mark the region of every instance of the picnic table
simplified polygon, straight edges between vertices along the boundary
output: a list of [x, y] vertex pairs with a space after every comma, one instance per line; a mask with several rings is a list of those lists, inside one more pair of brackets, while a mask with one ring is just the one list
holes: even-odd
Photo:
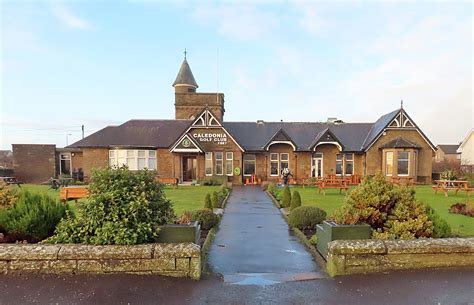
[[316, 183], [318, 187], [318, 193], [321, 193], [321, 190], [325, 196], [325, 189], [331, 189], [329, 188], [335, 189], [339, 189], [339, 190], [341, 194], [342, 190], [347, 191], [348, 189], [348, 180], [344, 178], [330, 177], [332, 178], [323, 178], [317, 181]]
[[416, 184], [416, 182], [415, 177], [391, 177], [391, 182], [396, 185], [402, 185], [411, 186]]
[[0, 180], [4, 182], [6, 185], [10, 185], [15, 184], [19, 187], [21, 187], [22, 182], [20, 182], [14, 177], [0, 177]]
[[434, 190], [435, 194], [439, 191], [443, 192], [447, 198], [448, 196], [448, 191], [454, 191], [457, 196], [458, 191], [463, 191], [465, 192], [467, 196], [469, 196], [471, 191], [474, 189], [469, 187], [469, 183], [468, 181], [460, 180], [435, 180], [436, 185], [435, 185], [431, 188]]

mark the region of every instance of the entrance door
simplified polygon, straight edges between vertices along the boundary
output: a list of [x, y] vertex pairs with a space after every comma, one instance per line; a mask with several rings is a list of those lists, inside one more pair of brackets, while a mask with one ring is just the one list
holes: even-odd
[[197, 175], [197, 160], [195, 156], [183, 156], [182, 158], [183, 170], [183, 174], [182, 172], [183, 177], [183, 181], [191, 181], [196, 179]]
[[311, 173], [312, 177], [318, 178], [323, 177], [323, 157], [322, 153], [314, 153], [313, 156], [312, 160], [312, 164], [311, 168], [312, 172]]

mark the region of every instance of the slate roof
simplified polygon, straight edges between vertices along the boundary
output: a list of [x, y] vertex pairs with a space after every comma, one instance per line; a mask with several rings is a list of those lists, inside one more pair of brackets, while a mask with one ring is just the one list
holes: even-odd
[[142, 147], [167, 148], [173, 144], [181, 135], [191, 123], [191, 121], [185, 120], [131, 120], [119, 126], [108, 126], [85, 138], [68, 146], [69, 147]]
[[446, 154], [457, 154], [457, 149], [458, 149], [460, 145], [458, 144], [450, 145], [452, 144], [444, 144], [446, 145], [441, 144], [437, 146]]
[[[342, 123], [338, 124], [321, 122], [222, 122], [222, 126], [226, 129], [245, 151], [263, 151], [266, 144], [281, 130], [289, 137], [296, 146], [296, 151], [309, 151], [327, 131], [342, 145], [344, 151], [351, 152], [362, 152], [370, 145], [395, 117], [399, 113], [400, 108], [383, 116], [374, 123]], [[128, 147], [171, 148], [180, 137], [193, 122], [189, 120], [131, 120], [119, 126], [109, 126], [67, 147], [73, 148], [94, 147]], [[400, 141], [392, 145], [412, 145], [405, 142]]]
[[194, 78], [193, 74], [187, 61], [186, 58], [183, 61], [175, 81], [174, 80], [173, 87], [177, 85], [190, 85], [196, 87], [194, 88], [199, 88]]
[[416, 148], [416, 149], [420, 148], [420, 146], [408, 140], [401, 137], [397, 137], [392, 140], [388, 142], [381, 146], [379, 147], [382, 148]]
[[263, 150], [263, 147], [281, 127], [297, 146], [298, 151], [309, 150], [317, 136], [320, 136], [328, 129], [340, 140], [346, 151], [360, 151], [360, 147], [373, 124], [371, 123], [345, 123], [337, 125], [328, 123], [308, 122], [266, 122], [262, 123], [252, 122], [224, 122], [223, 125], [226, 130], [231, 133], [236, 140], [245, 150], [254, 151]]
[[367, 135], [367, 137], [364, 141], [360, 148], [362, 150], [366, 150], [380, 134], [385, 128], [397, 115], [400, 111], [400, 108], [389, 113], [384, 115], [381, 117], [375, 122]]

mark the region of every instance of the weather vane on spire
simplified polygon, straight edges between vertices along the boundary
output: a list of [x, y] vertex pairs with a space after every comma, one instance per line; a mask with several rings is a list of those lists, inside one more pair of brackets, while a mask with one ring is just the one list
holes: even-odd
[[185, 47], [184, 53], [184, 57], [186, 60], [187, 52]]

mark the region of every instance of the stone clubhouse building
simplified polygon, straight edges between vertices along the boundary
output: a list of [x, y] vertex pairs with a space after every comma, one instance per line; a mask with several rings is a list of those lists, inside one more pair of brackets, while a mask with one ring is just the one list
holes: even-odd
[[126, 164], [132, 171], [146, 168], [154, 170], [159, 178], [176, 178], [183, 183], [214, 178], [222, 179], [235, 184], [241, 184], [247, 181], [279, 181], [283, 169], [289, 168], [296, 182], [311, 178], [326, 177], [361, 177], [381, 172], [388, 177], [403, 177], [410, 178], [419, 183], [431, 183], [432, 163], [435, 147], [402, 107], [380, 117], [375, 123], [349, 123], [334, 119], [323, 122], [236, 122], [224, 121], [224, 93], [197, 93], [198, 86], [185, 57], [173, 86], [175, 90], [175, 120], [130, 120], [118, 126], [108, 126], [65, 148], [58, 149], [53, 145], [29, 145], [13, 144], [15, 174], [19, 173], [19, 179], [27, 180], [28, 171], [35, 170], [30, 160], [44, 160], [44, 164], [37, 171], [37, 176], [51, 177], [61, 174], [70, 174], [79, 168], [87, 178], [93, 168]]

